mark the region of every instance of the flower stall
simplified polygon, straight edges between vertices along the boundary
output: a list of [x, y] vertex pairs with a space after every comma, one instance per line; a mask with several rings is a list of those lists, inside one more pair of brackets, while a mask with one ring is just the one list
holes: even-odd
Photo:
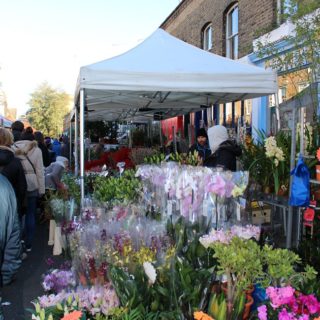
[[[92, 197], [85, 200], [78, 216], [69, 217], [71, 204], [55, 201], [53, 210], [60, 224], [70, 262], [68, 266], [52, 269], [44, 276], [43, 287], [46, 294], [34, 300], [33, 319], [47, 320], [64, 319], [130, 319], [216, 319], [220, 320], [257, 318], [266, 319], [278, 311], [269, 308], [274, 305], [274, 296], [269, 295], [271, 288], [289, 287], [296, 292], [301, 293], [301, 297], [295, 294], [293, 299], [287, 300], [278, 307], [279, 314], [300, 315], [299, 310], [304, 310], [311, 320], [319, 316], [318, 296], [312, 296], [310, 283], [315, 283], [316, 272], [310, 267], [298, 269], [301, 260], [297, 255], [287, 249], [276, 249], [266, 245], [262, 247], [259, 226], [252, 226], [238, 198], [244, 194], [248, 181], [248, 172], [227, 172], [169, 162], [155, 165], [140, 165], [135, 172], [130, 170], [116, 176], [109, 176], [102, 172], [92, 177]], [[315, 304], [311, 311], [307, 304], [312, 298]], [[248, 291], [252, 288], [254, 298], [248, 298]], [[255, 295], [255, 291], [264, 293], [263, 297]]]

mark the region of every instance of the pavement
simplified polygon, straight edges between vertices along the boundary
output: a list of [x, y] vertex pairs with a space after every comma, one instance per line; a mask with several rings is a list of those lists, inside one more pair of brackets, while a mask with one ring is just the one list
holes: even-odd
[[20, 320], [31, 319], [31, 312], [26, 310], [27, 308], [34, 310], [33, 305], [30, 303], [36, 298], [44, 294], [41, 284], [44, 273], [48, 271], [49, 267], [46, 261], [48, 258], [52, 258], [55, 262], [53, 267], [59, 267], [63, 261], [63, 256], [52, 256], [52, 246], [48, 246], [48, 235], [49, 231], [48, 224], [37, 224], [36, 229], [34, 243], [31, 252], [28, 253], [27, 259], [23, 261], [15, 280], [10, 285], [6, 286], [2, 289], [2, 300], [5, 320]]

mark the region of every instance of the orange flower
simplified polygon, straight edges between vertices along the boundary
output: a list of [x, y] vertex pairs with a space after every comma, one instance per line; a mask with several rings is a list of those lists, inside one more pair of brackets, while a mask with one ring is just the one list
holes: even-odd
[[70, 313], [65, 315], [62, 319], [61, 317], [61, 320], [79, 320], [82, 315], [82, 312], [80, 311], [74, 311]]
[[317, 151], [316, 156], [319, 162], [320, 160], [320, 148], [318, 148]]
[[199, 312], [194, 312], [194, 319], [197, 320], [215, 320], [207, 314], [201, 311], [197, 311]]

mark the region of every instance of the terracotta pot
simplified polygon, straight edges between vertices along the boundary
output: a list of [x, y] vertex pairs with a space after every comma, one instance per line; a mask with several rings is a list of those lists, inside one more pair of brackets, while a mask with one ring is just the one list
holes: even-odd
[[[251, 306], [253, 305], [254, 301], [252, 294], [254, 290], [254, 286], [251, 286], [251, 288], [245, 291], [246, 297], [247, 302], [245, 303], [242, 320], [246, 320], [249, 318]], [[227, 296], [227, 283], [222, 283], [221, 285], [221, 289]]]
[[319, 181], [320, 181], [320, 165], [316, 165], [316, 180]]
[[247, 299], [247, 303], [245, 305], [242, 319], [245, 320], [247, 320], [249, 318], [251, 306], [253, 305], [254, 301], [253, 297], [248, 295], [246, 297]]

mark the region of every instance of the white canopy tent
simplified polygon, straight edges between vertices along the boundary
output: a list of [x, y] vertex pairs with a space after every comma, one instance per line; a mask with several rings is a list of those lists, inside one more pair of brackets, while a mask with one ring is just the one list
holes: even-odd
[[155, 113], [167, 118], [197, 110], [218, 103], [223, 103], [263, 96], [277, 92], [276, 74], [274, 72], [219, 56], [202, 50], [176, 38], [161, 29], [157, 30], [136, 47], [118, 56], [86, 66], [81, 67], [75, 94], [75, 116], [80, 108], [80, 164], [81, 194], [84, 198], [84, 115], [87, 111], [86, 120], [124, 120], [139, 116], [152, 117]]
[[86, 66], [81, 67], [75, 94], [75, 105], [79, 104], [80, 90], [85, 89], [84, 106], [88, 112], [86, 120], [124, 120], [137, 115], [142, 115], [152, 117], [155, 112], [160, 112], [163, 118], [167, 118], [197, 110], [202, 106], [252, 98], [275, 93], [277, 88], [276, 77], [273, 72], [225, 58], [205, 51], [177, 39], [161, 29], [157, 29], [156, 31], [136, 47], [118, 56]]

